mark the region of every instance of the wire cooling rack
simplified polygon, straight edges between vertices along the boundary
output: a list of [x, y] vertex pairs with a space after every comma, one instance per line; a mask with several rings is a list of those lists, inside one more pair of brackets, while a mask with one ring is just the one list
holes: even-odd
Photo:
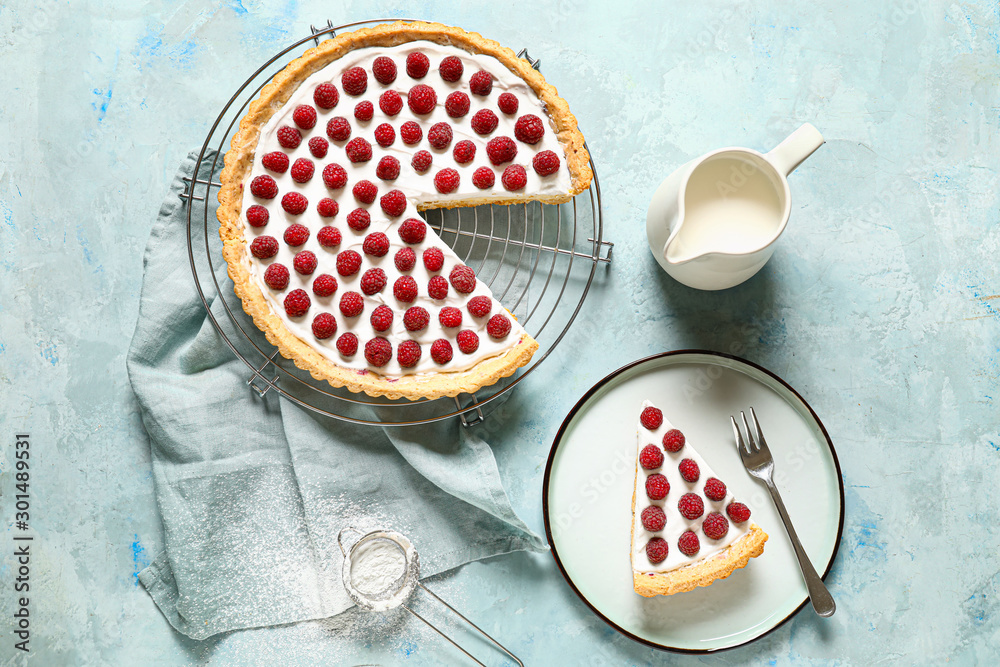
[[[374, 398], [334, 388], [298, 369], [265, 340], [239, 306], [224, 270], [217, 222], [208, 203], [217, 195], [223, 156], [247, 106], [273, 76], [313, 43], [334, 37], [338, 30], [405, 19], [377, 19], [334, 26], [330, 20], [322, 30], [311, 25], [311, 35], [293, 43], [262, 65], [233, 95], [209, 130], [185, 192], [189, 259], [195, 284], [211, 322], [227, 346], [249, 369], [248, 386], [262, 397], [273, 390], [286, 399], [322, 415], [353, 423], [404, 426], [457, 418], [467, 427], [481, 422], [498, 399], [532, 374], [564, 337], [579, 313], [599, 268], [611, 264], [613, 243], [604, 240], [600, 188], [596, 168], [591, 158], [594, 179], [589, 189], [563, 205], [544, 205], [537, 202], [508, 206], [495, 205], [425, 212], [427, 222], [490, 287], [496, 297], [541, 345], [529, 364], [512, 377], [477, 392], [456, 397], [417, 401]], [[523, 49], [518, 55], [538, 70], [540, 63]]]

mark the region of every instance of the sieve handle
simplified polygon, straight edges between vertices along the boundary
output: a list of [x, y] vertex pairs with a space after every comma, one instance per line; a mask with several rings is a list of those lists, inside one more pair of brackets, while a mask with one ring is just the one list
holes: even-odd
[[363, 532], [353, 527], [349, 526], [344, 528], [339, 532], [337, 537], [338, 545], [341, 551], [346, 559], [347, 552], [343, 544], [342, 538], [345, 532], [350, 531], [358, 534], [363, 536], [365, 534]]

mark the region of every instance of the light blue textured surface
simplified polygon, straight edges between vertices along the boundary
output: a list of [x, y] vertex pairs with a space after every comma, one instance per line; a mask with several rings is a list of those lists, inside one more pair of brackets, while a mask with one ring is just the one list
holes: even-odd
[[[72, 5], [46, 0], [0, 7], [3, 96], [0, 104], [0, 487], [4, 495], [0, 587], [0, 662], [10, 657], [12, 434], [27, 431], [33, 436], [33, 664], [442, 662], [454, 657], [441, 642], [414, 625], [347, 616], [336, 621], [237, 633], [198, 643], [174, 634], [135, 578], [161, 546], [145, 436], [125, 376], [124, 357], [136, 318], [143, 246], [166, 185], [186, 151], [200, 144], [217, 111], [257, 64], [315, 24], [403, 13], [454, 23], [516, 48], [526, 44], [576, 113], [602, 177], [607, 238], [616, 243], [614, 266], [593, 288], [578, 325], [486, 429], [516, 510], [541, 531], [540, 493], [545, 454], [564, 415], [590, 385], [621, 364], [667, 349], [702, 347], [739, 354], [774, 370], [798, 389], [821, 415], [839, 451], [848, 493], [842, 551], [828, 581], [840, 607], [829, 622], [805, 612], [762, 641], [705, 661], [782, 665], [809, 659], [827, 662], [995, 662], [1000, 641], [1000, 513], [992, 488], [1000, 470], [996, 391], [1000, 373], [998, 180], [1000, 109], [1000, 16], [995, 2], [707, 2], [650, 6], [539, 0], [513, 11], [507, 4], [287, 2], [279, 6], [247, 2]], [[662, 177], [686, 159], [725, 144], [768, 149], [804, 120], [814, 122], [828, 142], [792, 176], [793, 219], [770, 264], [748, 284], [719, 294], [693, 292], [661, 274], [646, 250], [643, 227], [647, 200]], [[436, 589], [532, 664], [659, 664], [670, 658], [618, 636], [576, 600], [548, 557], [520, 554], [470, 565], [435, 582]], [[332, 648], [335, 633], [352, 637], [347, 651]]]

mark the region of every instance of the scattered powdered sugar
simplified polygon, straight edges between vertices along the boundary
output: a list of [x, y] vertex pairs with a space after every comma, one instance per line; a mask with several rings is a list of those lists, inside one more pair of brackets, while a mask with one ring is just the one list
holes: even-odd
[[352, 554], [350, 575], [352, 584], [360, 593], [373, 596], [391, 592], [392, 588], [401, 578], [405, 569], [405, 557], [401, 550], [392, 542], [382, 539], [374, 539], [359, 545]]

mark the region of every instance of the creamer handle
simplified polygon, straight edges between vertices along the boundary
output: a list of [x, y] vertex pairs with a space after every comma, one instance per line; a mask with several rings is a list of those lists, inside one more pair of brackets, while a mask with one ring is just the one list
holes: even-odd
[[805, 123], [795, 131], [765, 156], [780, 174], [790, 175], [799, 165], [825, 142], [819, 131], [810, 123]]

